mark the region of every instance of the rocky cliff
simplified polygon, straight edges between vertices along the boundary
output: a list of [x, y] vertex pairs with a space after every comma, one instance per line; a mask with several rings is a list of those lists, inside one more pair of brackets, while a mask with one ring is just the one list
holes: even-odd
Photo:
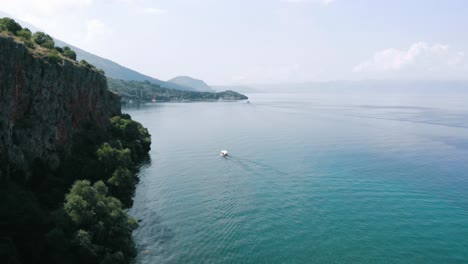
[[[131, 232], [139, 225], [137, 221], [129, 216], [125, 210], [132, 205], [135, 188], [137, 181], [138, 163], [146, 158], [151, 144], [151, 137], [146, 129], [128, 115], [120, 113], [120, 96], [108, 91], [106, 78], [101, 71], [84, 61], [77, 62], [64, 48], [55, 46], [52, 41], [46, 48], [40, 38], [49, 36], [44, 33], [29, 37], [20, 37], [21, 28], [12, 20], [0, 20], [0, 259], [5, 263], [68, 263], [72, 264], [87, 263], [132, 263], [137, 253]], [[1, 30], [6, 25], [9, 31]]]
[[30, 167], [37, 163], [46, 166], [46, 170], [54, 170], [58, 168], [61, 162], [70, 152], [74, 135], [83, 124], [90, 123], [96, 124], [101, 129], [105, 131], [109, 124], [109, 117], [120, 113], [120, 97], [108, 91], [106, 77], [95, 70], [85, 67], [74, 61], [65, 59], [58, 63], [48, 61], [40, 49], [32, 50], [12, 37], [0, 35], [0, 161], [3, 165], [0, 169], [0, 178], [5, 180], [12, 175], [19, 175], [27, 181], [30, 175]]

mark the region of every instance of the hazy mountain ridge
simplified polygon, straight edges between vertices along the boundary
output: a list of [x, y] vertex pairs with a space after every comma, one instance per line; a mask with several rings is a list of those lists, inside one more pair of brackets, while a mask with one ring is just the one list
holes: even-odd
[[82, 60], [83, 59], [94, 65], [98, 68], [103, 69], [105, 72], [107, 77], [125, 80], [146, 81], [156, 84], [163, 87], [172, 89], [188, 91], [196, 91], [192, 88], [187, 86], [180, 85], [175, 83], [167, 82], [142, 74], [134, 70], [130, 69], [112, 61], [98, 56], [83, 50], [60, 40], [54, 39], [58, 46], [68, 46], [75, 50], [77, 54], [77, 60]]
[[[193, 88], [175, 83], [163, 81], [140, 73], [136, 71], [121, 65], [108, 59], [106, 59], [69, 44], [61, 40], [54, 38], [54, 40], [57, 46], [68, 46], [76, 52], [77, 56], [77, 60], [85, 60], [90, 63], [96, 66], [96, 67], [105, 71], [107, 77], [120, 79], [127, 80], [144, 81], [148, 81], [167, 88], [180, 90], [191, 91], [196, 91]], [[25, 27], [27, 27], [33, 32], [42, 30], [27, 22], [20, 20], [15, 19], [18, 23]], [[0, 11], [0, 17], [13, 17]]]
[[210, 92], [184, 91], [165, 88], [147, 81], [143, 82], [135, 81], [128, 81], [117, 79], [108, 78], [108, 84], [109, 90], [113, 91], [121, 95], [124, 101], [128, 101], [133, 100], [143, 102], [152, 102], [153, 100], [160, 101], [202, 101], [225, 100], [246, 100], [248, 97], [233, 91], [227, 91], [216, 93]]
[[190, 87], [198, 91], [203, 92], [215, 92], [215, 90], [204, 82], [205, 81], [197, 79], [187, 76], [178, 76], [174, 78], [167, 81], [167, 82], [172, 83], [173, 83], [187, 87]]

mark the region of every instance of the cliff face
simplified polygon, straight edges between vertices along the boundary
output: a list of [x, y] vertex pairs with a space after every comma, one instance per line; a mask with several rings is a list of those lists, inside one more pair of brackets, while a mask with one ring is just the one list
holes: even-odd
[[0, 180], [14, 173], [19, 173], [24, 176], [24, 180], [28, 180], [30, 167], [35, 163], [44, 164], [48, 170], [54, 170], [58, 168], [62, 159], [70, 152], [73, 136], [86, 121], [95, 124], [104, 131], [108, 128], [110, 116], [120, 114], [120, 97], [107, 90], [106, 78], [98, 72], [80, 65], [73, 61], [65, 59], [60, 63], [50, 63], [44, 56], [37, 52], [29, 50], [21, 43], [17, 42], [11, 38], [0, 35], [0, 162], [6, 166], [0, 166]]
[[[136, 175], [138, 162], [143, 161], [150, 149], [151, 137], [146, 129], [128, 115], [121, 115], [120, 96], [108, 91], [106, 78], [93, 66], [85, 62], [77, 62], [57, 47], [43, 47], [33, 38], [34, 43], [10, 30], [0, 33], [0, 258], [8, 263], [92, 263], [132, 263], [137, 253], [131, 232], [138, 226], [138, 222], [126, 213], [125, 208], [130, 207], [138, 179]], [[12, 20], [2, 20], [0, 26], [15, 25]], [[21, 39], [28, 43], [26, 48]]]

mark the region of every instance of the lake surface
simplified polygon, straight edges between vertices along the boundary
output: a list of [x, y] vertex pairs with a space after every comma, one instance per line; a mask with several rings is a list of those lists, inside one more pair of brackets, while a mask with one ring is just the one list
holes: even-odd
[[[123, 109], [149, 129], [153, 140], [150, 162], [142, 167], [134, 205], [129, 213], [142, 221], [134, 234], [139, 250], [138, 263], [468, 263], [468, 92], [452, 91], [413, 91], [359, 91], [351, 92], [334, 90], [297, 94], [250, 94], [250, 102], [188, 103], [166, 103], [145, 105], [138, 109]], [[219, 156], [220, 149], [227, 149], [232, 156], [226, 159]]]

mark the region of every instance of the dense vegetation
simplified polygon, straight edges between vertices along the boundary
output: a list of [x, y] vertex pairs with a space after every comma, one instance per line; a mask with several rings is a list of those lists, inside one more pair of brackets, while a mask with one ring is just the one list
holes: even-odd
[[127, 81], [108, 78], [108, 83], [109, 89], [118, 93], [126, 100], [138, 100], [142, 102], [151, 102], [153, 98], [158, 101], [193, 101], [216, 100], [241, 100], [248, 99], [246, 96], [232, 91], [228, 91], [216, 93], [206, 92], [201, 92], [185, 91], [163, 88], [156, 84], [151, 83], [147, 81], [142, 82], [136, 81]]
[[107, 131], [98, 128], [95, 124], [88, 122], [82, 123], [80, 130], [74, 137], [72, 152], [62, 164], [57, 174], [44, 170], [42, 164], [36, 164], [32, 171], [34, 182], [26, 182], [16, 177], [0, 186], [1, 229], [0, 244], [0, 258], [8, 263], [130, 263], [137, 254], [132, 238], [132, 232], [138, 225], [137, 221], [127, 215], [125, 209], [131, 206], [137, 180], [137, 164], [146, 158], [151, 142], [149, 133], [141, 124], [132, 120], [128, 114], [111, 118], [110, 126]]
[[[55, 46], [55, 42], [51, 36], [43, 32], [35, 32], [34, 34], [27, 28], [22, 28], [22, 26], [14, 20], [10, 18], [0, 18], [0, 32], [6, 35], [15, 36], [21, 41], [29, 48], [34, 50], [39, 46], [46, 50], [46, 56], [49, 61], [53, 63], [61, 63], [65, 59], [69, 59], [76, 62], [77, 56], [76, 52], [67, 46], [61, 47]], [[104, 74], [103, 70], [98, 69], [84, 60], [80, 60], [80, 64], [86, 67]]]

